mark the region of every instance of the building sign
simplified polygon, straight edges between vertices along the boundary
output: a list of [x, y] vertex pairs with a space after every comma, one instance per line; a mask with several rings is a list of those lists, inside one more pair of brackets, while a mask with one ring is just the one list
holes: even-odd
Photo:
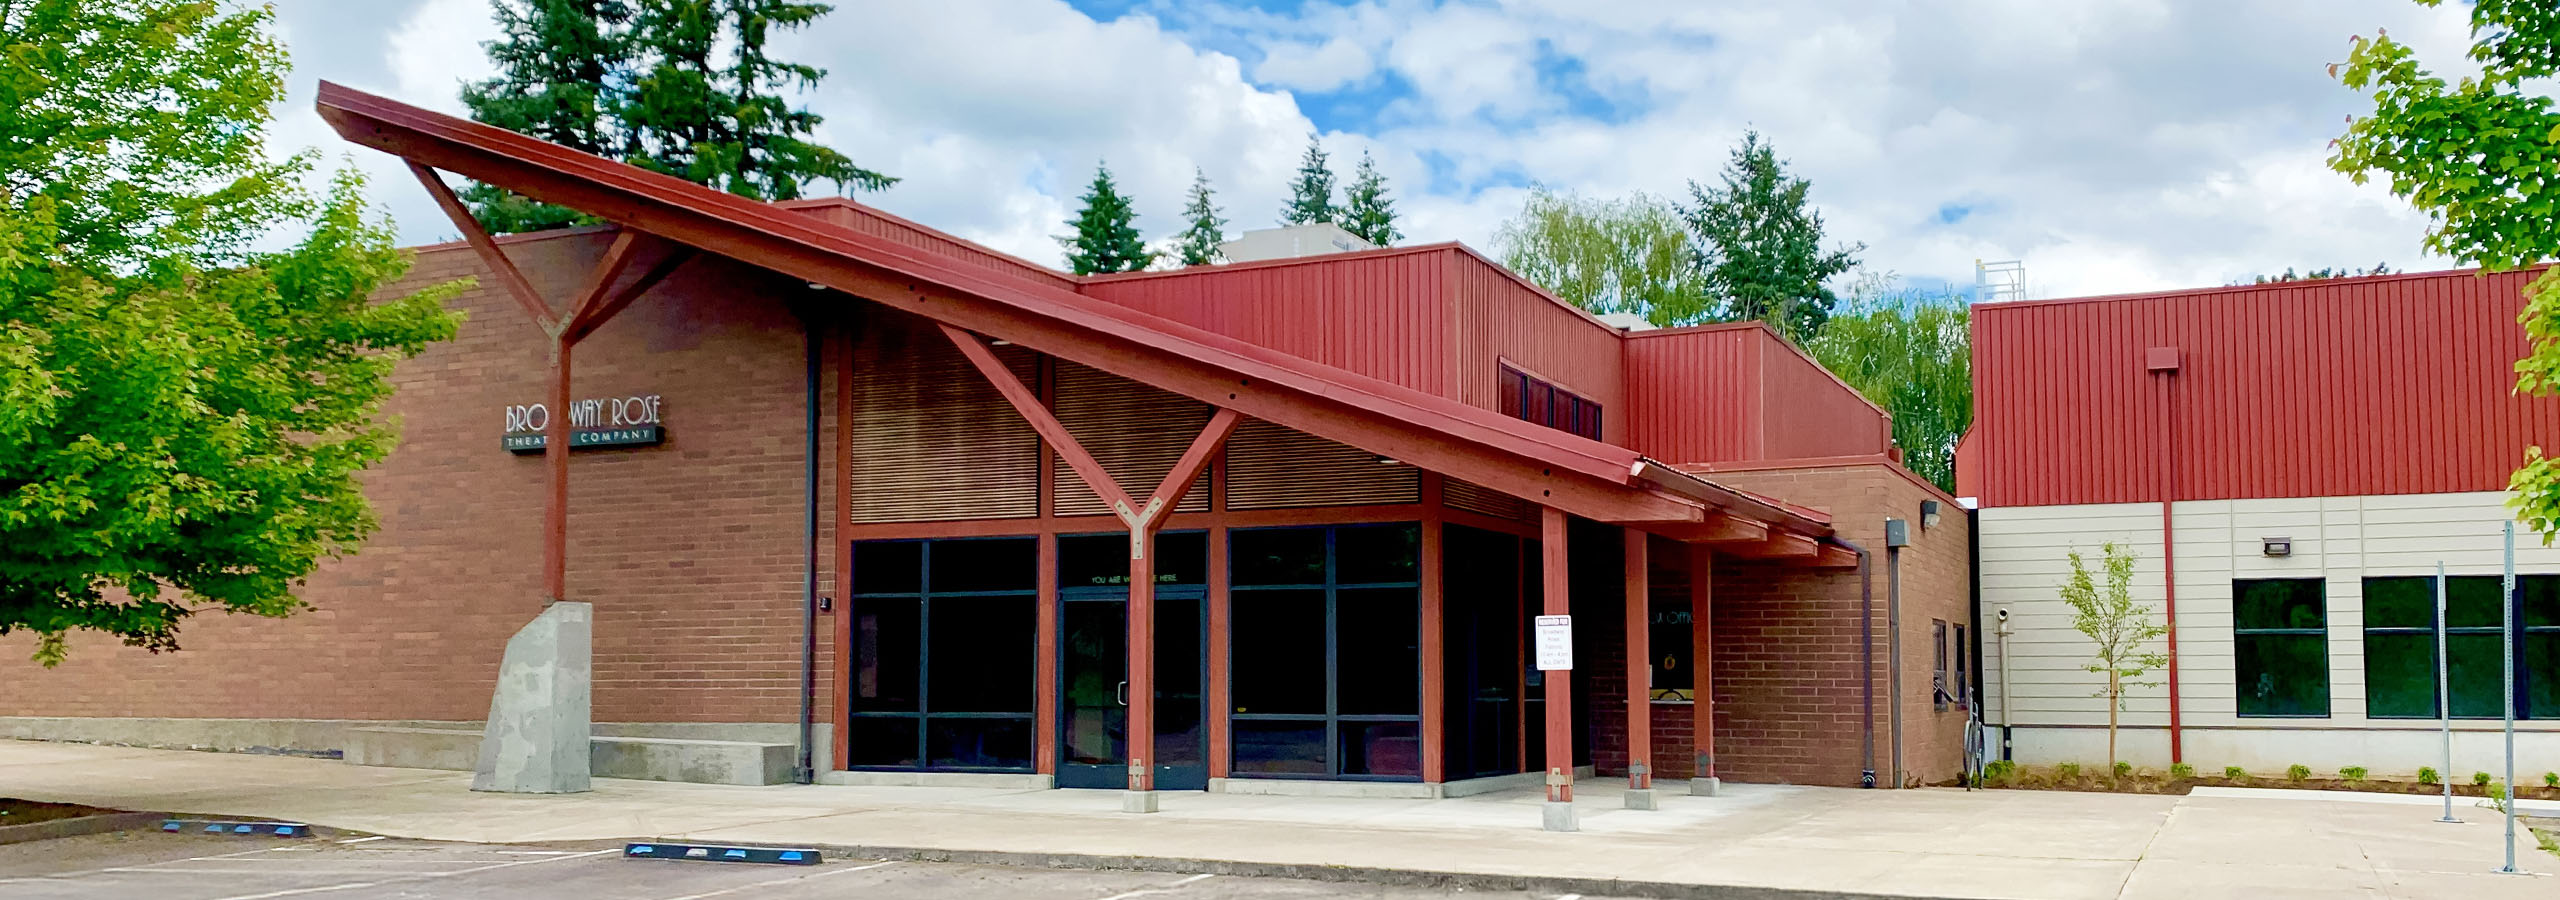
[[1571, 615], [1541, 615], [1534, 618], [1534, 656], [1536, 668], [1543, 671], [1563, 671], [1573, 669], [1573, 654], [1572, 619]]
[[[652, 445], [663, 441], [661, 396], [655, 394], [574, 401], [569, 406], [570, 448]], [[513, 453], [541, 452], [547, 448], [546, 430], [551, 424], [552, 412], [545, 403], [506, 406], [502, 447]]]

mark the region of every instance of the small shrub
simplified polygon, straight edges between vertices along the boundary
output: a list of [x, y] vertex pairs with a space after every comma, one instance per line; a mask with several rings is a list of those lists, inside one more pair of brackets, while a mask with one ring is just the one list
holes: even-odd
[[2061, 763], [2056, 766], [2057, 775], [2061, 778], [2066, 780], [2079, 778], [2082, 769], [2078, 763]]
[[2477, 803], [2478, 806], [2495, 810], [2502, 815], [2508, 813], [2508, 786], [2502, 782], [2484, 786], [2484, 798]]
[[2369, 772], [2365, 767], [2357, 766], [2346, 766], [2339, 770], [2341, 777], [2348, 782], [2361, 782], [2365, 780]]
[[2228, 780], [2236, 782], [2244, 782], [2248, 780], [2248, 775], [2242, 767], [2236, 765], [2226, 766], [2222, 775]]
[[2113, 764], [2113, 771], [2116, 778], [2121, 779], [2130, 777], [2134, 768], [2130, 762], [2126, 761], [2118, 761]]
[[1987, 785], [2006, 785], [2015, 777], [2016, 771], [2015, 762], [2008, 760], [1993, 760], [1984, 765], [1982, 775], [1983, 782]]
[[2169, 771], [2170, 775], [2173, 779], [2185, 780], [2193, 778], [2196, 772], [2191, 765], [2181, 762], [2171, 764]]
[[2492, 779], [2491, 774], [2484, 772], [2475, 772], [2472, 776], [2472, 784], [2476, 786], [2485, 787], [2491, 783]]
[[2422, 785], [2435, 785], [2439, 783], [2441, 775], [2431, 767], [2421, 767], [2417, 774], [2418, 782]]
[[2543, 781], [2546, 787], [2551, 788], [2560, 788], [2560, 772], [2546, 772], [2543, 776]]
[[2310, 776], [2311, 770], [2306, 766], [2298, 763], [2289, 766], [2286, 771], [2288, 779], [2297, 782], [2304, 781]]

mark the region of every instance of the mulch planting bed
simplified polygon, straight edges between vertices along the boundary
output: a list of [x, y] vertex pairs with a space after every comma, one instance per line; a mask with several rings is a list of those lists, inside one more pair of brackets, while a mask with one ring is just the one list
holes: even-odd
[[[2269, 788], [2425, 795], [2442, 795], [2442, 785], [2394, 779], [2290, 778], [2281, 773], [2235, 779], [2218, 775], [2172, 778], [2160, 772], [2140, 771], [2121, 779], [2084, 772], [2067, 776], [2050, 768], [2021, 769], [2006, 777], [1991, 779], [1986, 786], [1992, 788], [2184, 795], [2199, 787]], [[2560, 800], [2560, 789], [2534, 783], [2540, 774], [2519, 773], [2519, 780], [2528, 782], [2517, 791], [2521, 798], [2535, 800]], [[2456, 797], [2487, 798], [2489, 789], [2464, 780], [2452, 786]]]

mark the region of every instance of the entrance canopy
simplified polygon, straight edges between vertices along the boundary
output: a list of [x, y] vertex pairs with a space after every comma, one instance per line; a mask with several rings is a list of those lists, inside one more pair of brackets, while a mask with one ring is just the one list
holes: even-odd
[[317, 110], [343, 138], [433, 169], [449, 171], [706, 252], [721, 254], [952, 326], [1171, 391], [1212, 405], [1475, 483], [1584, 518], [1632, 527], [1682, 541], [1717, 544], [1719, 551], [1830, 566], [1854, 564], [1854, 554], [1834, 541], [1827, 517], [1729, 489], [1624, 449], [1118, 306], [1045, 281], [989, 269], [790, 210], [324, 81], [318, 91]]

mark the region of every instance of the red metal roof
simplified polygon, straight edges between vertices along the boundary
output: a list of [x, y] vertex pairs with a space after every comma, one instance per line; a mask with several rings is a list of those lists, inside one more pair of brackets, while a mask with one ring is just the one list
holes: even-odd
[[849, 227], [821, 216], [785, 209], [323, 81], [318, 94], [318, 111], [345, 139], [716, 253], [736, 257], [878, 302], [1231, 408], [1282, 425], [1480, 481], [1487, 473], [1508, 482], [1510, 492], [1604, 521], [1701, 521], [1714, 509], [1813, 535], [1829, 534], [1823, 523], [1645, 460], [1632, 450], [1605, 444], [1080, 294], [1042, 278]]
[[[2164, 490], [2163, 430], [2171, 431], [2177, 499], [2334, 496], [2500, 490], [2530, 444], [2560, 448], [2560, 399], [2515, 396], [2513, 364], [2528, 348], [2517, 318], [2529, 272], [2486, 274], [2465, 270], [1973, 306], [1976, 423], [1958, 451], [1959, 491], [1989, 507], [2156, 501]], [[2176, 348], [2175, 374], [2151, 372], [2154, 348]]]

